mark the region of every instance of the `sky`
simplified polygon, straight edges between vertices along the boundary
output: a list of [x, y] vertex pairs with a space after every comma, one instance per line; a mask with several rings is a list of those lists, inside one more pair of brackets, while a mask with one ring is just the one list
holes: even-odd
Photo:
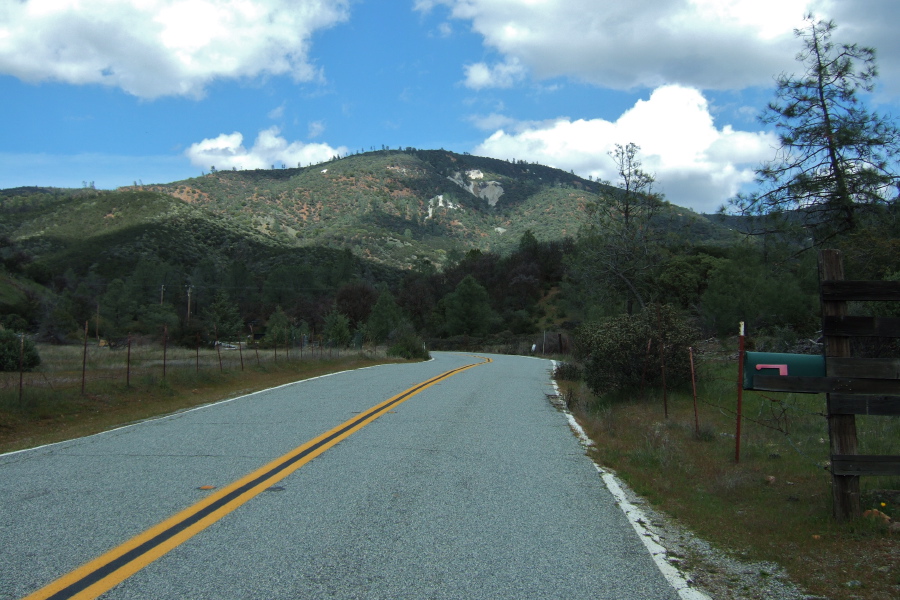
[[441, 149], [545, 164], [615, 183], [617, 175], [610, 151], [618, 144], [637, 143], [643, 168], [656, 176], [656, 188], [673, 204], [711, 213], [738, 192], [752, 190], [755, 168], [774, 157], [778, 139], [757, 117], [773, 96], [775, 75], [803, 71], [795, 56], [802, 46], [793, 33], [808, 13], [837, 22], [834, 41], [876, 47], [880, 77], [868, 105], [882, 114], [900, 114], [900, 38], [895, 32], [900, 3], [891, 0], [0, 0], [0, 100], [5, 118], [0, 123], [0, 188], [33, 186], [113, 188], [136, 184], [166, 183], [200, 175], [210, 170], [308, 166], [344, 154], [385, 148]]

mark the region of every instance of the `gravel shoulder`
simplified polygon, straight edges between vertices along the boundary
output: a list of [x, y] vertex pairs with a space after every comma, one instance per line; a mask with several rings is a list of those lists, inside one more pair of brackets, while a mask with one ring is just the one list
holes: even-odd
[[[664, 549], [662, 559], [676, 569], [689, 587], [697, 590], [712, 600], [828, 600], [822, 597], [809, 594], [790, 580], [788, 574], [780, 565], [771, 562], [753, 561], [742, 558], [736, 553], [719, 549], [696, 535], [689, 529], [653, 506], [632, 490], [608, 468], [595, 463], [598, 471], [612, 477], [626, 500], [640, 513], [636, 527]], [[558, 389], [547, 397], [553, 406], [567, 417], [575, 435], [585, 448], [591, 443], [559, 397]], [[690, 594], [683, 592], [684, 597]]]

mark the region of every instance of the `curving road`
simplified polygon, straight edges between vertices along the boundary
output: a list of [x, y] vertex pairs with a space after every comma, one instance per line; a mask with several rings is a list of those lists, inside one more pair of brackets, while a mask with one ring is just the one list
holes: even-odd
[[492, 598], [542, 598], [640, 600], [677, 600], [560, 414], [548, 403], [550, 361], [492, 354], [489, 362], [470, 354], [435, 353], [431, 362], [374, 367], [302, 382], [97, 435], [28, 451], [0, 455], [0, 599], [90, 597], [115, 599]]

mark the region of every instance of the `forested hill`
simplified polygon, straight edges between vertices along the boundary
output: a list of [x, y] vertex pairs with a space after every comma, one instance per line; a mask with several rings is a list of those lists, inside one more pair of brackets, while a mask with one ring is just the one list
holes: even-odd
[[[427, 151], [408, 149], [404, 151], [382, 150], [353, 155], [313, 166], [246, 171], [212, 171], [198, 178], [143, 188], [163, 192], [285, 246], [348, 248], [357, 256], [388, 265], [407, 269], [426, 259], [441, 268], [449, 258], [473, 248], [504, 254], [516, 247], [523, 233], [530, 230], [540, 242], [573, 237], [583, 223], [585, 207], [613, 188], [558, 169], [534, 164], [457, 154], [441, 150]], [[715, 241], [730, 238], [727, 230], [688, 210], [666, 204], [672, 233], [693, 240]]]
[[[555, 312], [538, 307], [544, 296], [556, 298], [572, 248], [592, 204], [609, 206], [618, 189], [545, 166], [436, 151], [406, 150], [361, 153], [314, 166], [246, 171], [216, 171], [181, 182], [106, 190], [32, 187], [0, 190], [0, 326], [38, 332], [42, 340], [70, 340], [86, 320], [101, 318], [102, 329], [112, 335], [124, 332], [158, 333], [165, 324], [191, 338], [185, 308], [198, 315], [210, 308], [217, 294], [226, 294], [246, 322], [264, 323], [279, 306], [291, 317], [317, 328], [335, 304], [352, 314], [341, 298], [373, 298], [375, 286], [389, 288], [417, 330], [437, 334], [458, 332], [440, 304], [471, 273], [491, 298], [490, 330], [528, 331]], [[736, 234], [699, 214], [662, 202], [652, 225], [669, 254], [697, 245], [723, 249], [734, 243]], [[572, 299], [582, 293], [572, 287]]]

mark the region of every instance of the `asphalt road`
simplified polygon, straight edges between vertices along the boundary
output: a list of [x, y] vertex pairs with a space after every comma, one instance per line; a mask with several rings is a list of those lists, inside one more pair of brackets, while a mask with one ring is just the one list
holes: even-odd
[[[492, 362], [458, 372], [381, 411], [380, 416], [279, 481], [260, 480], [260, 493], [247, 496], [195, 535], [184, 540], [100, 596], [109, 599], [497, 598], [539, 598], [645, 600], [677, 599], [601, 481], [563, 417], [548, 403], [550, 362], [531, 358], [493, 355]], [[435, 353], [435, 359], [425, 363], [374, 367], [290, 385], [90, 437], [0, 457], [0, 600], [23, 598], [168, 519], [227, 490], [227, 486], [341, 424], [365, 416], [371, 408], [437, 375], [483, 360], [467, 354]]]

